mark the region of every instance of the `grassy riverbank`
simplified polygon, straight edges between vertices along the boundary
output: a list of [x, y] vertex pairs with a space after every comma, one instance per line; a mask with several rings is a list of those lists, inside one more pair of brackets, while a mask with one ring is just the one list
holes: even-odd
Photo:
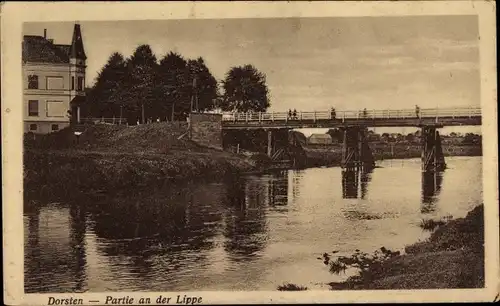
[[369, 263], [359, 275], [350, 278], [344, 283], [330, 283], [332, 290], [373, 289], [427, 289], [450, 288], [479, 288], [484, 287], [484, 215], [483, 204], [471, 210], [466, 217], [449, 221], [435, 230], [427, 241], [416, 243], [405, 248], [405, 254], [401, 255], [390, 256], [383, 260], [377, 260]]
[[[335, 166], [340, 165], [342, 154], [342, 148], [341, 143], [337, 145], [309, 145], [304, 148], [307, 158], [306, 166]], [[370, 146], [375, 160], [396, 159], [400, 159], [421, 158], [421, 148], [417, 145], [411, 145], [403, 143], [396, 143], [392, 145], [388, 143], [371, 143]], [[480, 145], [462, 145], [450, 147], [443, 145], [444, 156], [482, 156], [482, 149]]]
[[153, 124], [128, 127], [105, 125], [94, 125], [87, 127], [77, 142], [72, 130], [66, 129], [49, 135], [37, 136], [33, 139], [28, 135], [25, 140], [24, 165], [24, 183], [27, 191], [42, 189], [47, 192], [70, 192], [76, 188], [80, 190], [102, 190], [122, 188], [159, 183], [169, 180], [179, 180], [203, 177], [221, 177], [230, 174], [252, 170], [258, 167], [256, 159], [239, 156], [226, 152], [200, 146], [183, 136], [188, 128], [185, 124], [153, 123]]

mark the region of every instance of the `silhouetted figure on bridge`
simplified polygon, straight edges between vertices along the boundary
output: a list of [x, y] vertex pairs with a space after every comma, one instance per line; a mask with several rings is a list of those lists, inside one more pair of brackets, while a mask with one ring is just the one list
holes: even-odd
[[365, 107], [363, 110], [363, 118], [367, 118], [367, 110]]
[[335, 108], [332, 107], [331, 110], [331, 119], [336, 119], [336, 112]]
[[416, 117], [419, 118], [420, 116], [420, 109], [418, 105], [415, 105], [415, 109]]
[[288, 118], [291, 119], [292, 119], [292, 111], [293, 110], [289, 109], [288, 114]]
[[298, 119], [297, 116], [297, 112], [295, 108], [293, 111], [293, 119]]

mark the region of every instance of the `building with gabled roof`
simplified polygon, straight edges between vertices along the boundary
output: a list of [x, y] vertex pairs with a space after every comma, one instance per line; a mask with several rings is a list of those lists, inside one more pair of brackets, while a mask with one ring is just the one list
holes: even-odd
[[308, 144], [321, 145], [328, 145], [332, 144], [332, 139], [330, 135], [325, 133], [326, 134], [313, 134], [309, 136], [307, 140]]
[[54, 43], [52, 39], [47, 38], [47, 32], [45, 28], [43, 36], [27, 35], [23, 37], [22, 55], [23, 77], [24, 128], [25, 132], [29, 132], [46, 134], [69, 126], [70, 121], [79, 121], [80, 104], [85, 100], [85, 90], [86, 56], [84, 48], [80, 25], [74, 24], [72, 43], [68, 45]]

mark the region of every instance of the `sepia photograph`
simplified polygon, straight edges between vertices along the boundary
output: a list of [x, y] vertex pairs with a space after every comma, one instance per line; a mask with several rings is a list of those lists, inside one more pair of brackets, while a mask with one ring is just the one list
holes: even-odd
[[[21, 296], [41, 294], [42, 305], [97, 304], [197, 304], [214, 302], [199, 292], [272, 292], [286, 295], [290, 291], [321, 294], [426, 289], [472, 289], [498, 291], [498, 235], [497, 170], [496, 98], [484, 88], [496, 87], [496, 76], [484, 75], [497, 65], [492, 57], [485, 67], [483, 39], [494, 45], [495, 35], [482, 36], [481, 16], [475, 13], [341, 15], [248, 15], [219, 19], [215, 13], [201, 18], [131, 18], [87, 19], [71, 11], [65, 19], [20, 21], [22, 38], [17, 49], [18, 78], [10, 81], [19, 92], [6, 103], [2, 95], [2, 117], [9, 115], [16, 125], [2, 126], [4, 136], [21, 139], [18, 153], [20, 177], [18, 234]], [[485, 220], [488, 216], [497, 231], [487, 235]], [[2, 91], [4, 84], [6, 58], [2, 52]], [[486, 276], [488, 253], [491, 257], [492, 276]], [[145, 293], [142, 297], [115, 294], [111, 292]], [[82, 294], [95, 294], [91, 301]]]

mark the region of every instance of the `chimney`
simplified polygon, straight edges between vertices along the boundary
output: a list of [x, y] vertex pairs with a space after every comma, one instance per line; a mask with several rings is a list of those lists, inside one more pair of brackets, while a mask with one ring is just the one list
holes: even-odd
[[44, 39], [48, 38], [47, 37], [47, 29], [44, 29]]

